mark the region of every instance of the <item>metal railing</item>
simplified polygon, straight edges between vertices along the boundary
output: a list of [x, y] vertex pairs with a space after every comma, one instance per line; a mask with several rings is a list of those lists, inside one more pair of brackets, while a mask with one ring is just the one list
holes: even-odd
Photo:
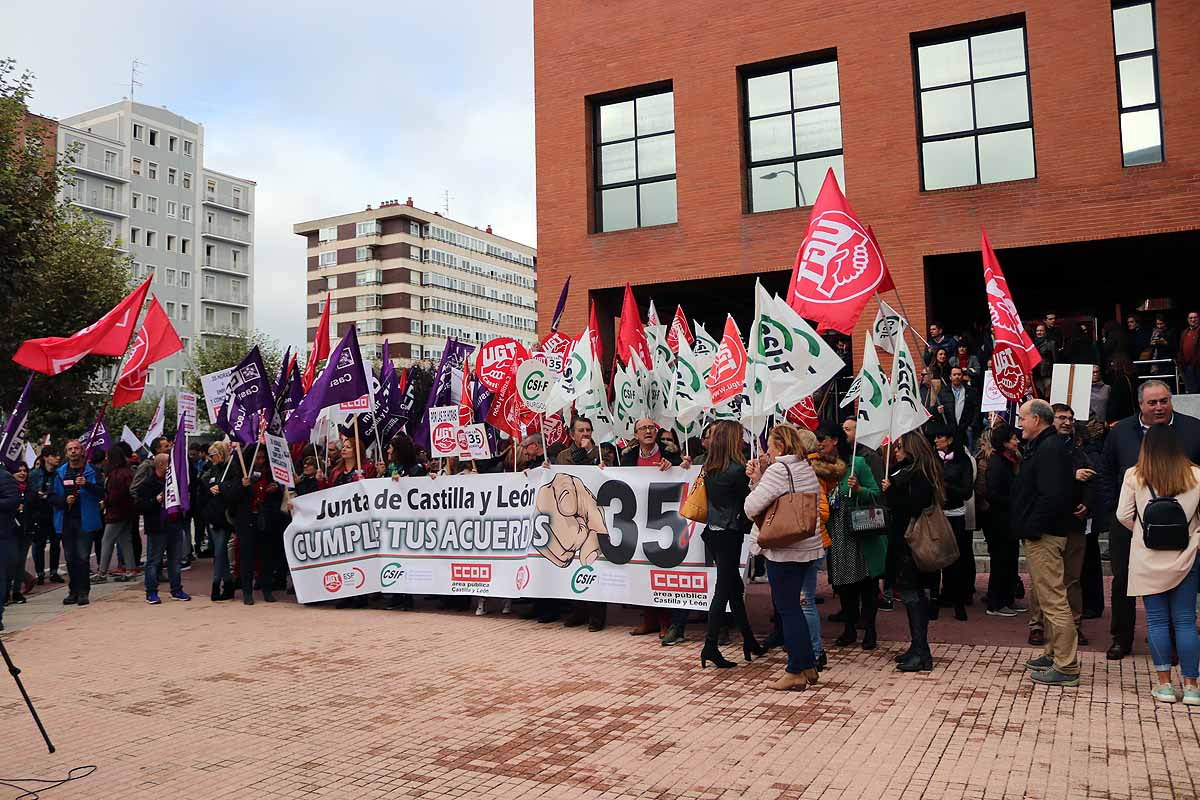
[[119, 157], [110, 162], [105, 159], [84, 155], [77, 155], [71, 163], [77, 168], [124, 179], [128, 179], [129, 175], [128, 171], [121, 162]]
[[205, 221], [203, 228], [204, 233], [232, 239], [242, 242], [250, 243], [250, 235], [248, 231], [241, 227], [235, 228], [231, 225], [226, 225], [218, 223], [212, 223]]
[[215, 288], [210, 288], [204, 287], [201, 292], [201, 296], [203, 300], [231, 303], [242, 305], [248, 305], [249, 303], [247, 292], [243, 291], [235, 291], [221, 287]]
[[230, 263], [220, 262], [210, 259], [205, 259], [202, 264], [202, 268], [216, 269], [243, 274], [248, 273], [245, 264], [241, 263], [236, 264]]
[[125, 202], [118, 197], [110, 200], [103, 197], [100, 192], [94, 191], [88, 192], [68, 192], [67, 199], [71, 202], [90, 208], [99, 209], [121, 214], [128, 214]]

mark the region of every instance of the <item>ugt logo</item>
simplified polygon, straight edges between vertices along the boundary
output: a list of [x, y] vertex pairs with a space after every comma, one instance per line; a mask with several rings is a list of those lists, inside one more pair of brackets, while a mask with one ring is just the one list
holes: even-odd
[[875, 246], [857, 220], [843, 211], [830, 210], [821, 214], [810, 226], [810, 235], [801, 253], [795, 292], [802, 299], [818, 303], [843, 302], [875, 290], [884, 275], [883, 261]]

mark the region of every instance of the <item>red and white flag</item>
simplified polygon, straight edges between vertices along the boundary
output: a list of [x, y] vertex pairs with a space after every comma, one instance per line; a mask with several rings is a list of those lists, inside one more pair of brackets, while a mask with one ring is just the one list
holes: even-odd
[[50, 375], [57, 375], [69, 369], [88, 355], [122, 356], [128, 347], [152, 279], [152, 275], [99, 320], [68, 337], [50, 337], [26, 340], [12, 358], [15, 362], [35, 371]]
[[804, 318], [818, 321], [818, 331], [831, 330], [851, 334], [867, 303], [874, 294], [893, 288], [882, 254], [872, 235], [860, 221], [838, 186], [833, 170], [829, 169], [813, 208], [803, 242], [797, 254], [787, 297], [787, 304]]
[[150, 365], [183, 349], [183, 344], [155, 296], [151, 301], [146, 317], [138, 333], [129, 356], [115, 386], [112, 403], [114, 409], [142, 399]]
[[617, 338], [617, 354], [622, 364], [628, 365], [631, 360], [631, 354], [636, 353], [642, 365], [648, 365], [653, 363], [641, 317], [629, 283], [627, 283], [625, 288], [620, 325]]
[[679, 344], [680, 339], [686, 340], [689, 347], [695, 344], [695, 339], [681, 306], [677, 306], [673, 319], [666, 335], [666, 342], [672, 353], [678, 354]]
[[727, 315], [723, 337], [715, 355], [711, 369], [705, 381], [713, 403], [719, 405], [744, 392], [747, 363], [747, 353], [735, 321], [731, 315]]
[[306, 394], [311, 387], [321, 366], [328, 357], [330, 350], [329, 334], [330, 316], [330, 293], [327, 294], [323, 310], [314, 338], [313, 347], [309, 354], [308, 360], [302, 378], [303, 387]]
[[994, 344], [993, 355], [993, 376], [998, 389], [1007, 398], [1014, 401], [1022, 401], [1028, 392], [1032, 370], [1040, 363], [1041, 357], [1023, 325], [1011, 295], [1007, 282], [984, 229], [981, 238], [985, 287], [992, 324]]

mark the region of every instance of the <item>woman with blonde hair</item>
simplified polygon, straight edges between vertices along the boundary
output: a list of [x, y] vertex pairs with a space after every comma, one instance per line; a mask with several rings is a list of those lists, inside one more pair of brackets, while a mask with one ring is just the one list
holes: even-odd
[[[785, 547], [771, 548], [763, 551], [767, 560], [767, 574], [777, 615], [782, 621], [783, 637], [788, 657], [785, 675], [767, 685], [774, 690], [804, 690], [818, 678], [812, 639], [801, 598], [801, 594], [824, 551], [821, 536], [814, 535]], [[745, 500], [745, 513], [752, 518], [766, 511], [780, 497], [793, 493], [821, 494], [821, 486], [806, 456], [808, 451], [816, 448], [816, 440], [812, 433], [787, 425], [773, 427], [768, 439], [769, 465], [764, 468], [763, 461], [753, 461], [746, 467], [753, 489]], [[752, 529], [752, 542], [757, 545], [759, 531], [756, 524]]]
[[[1200, 543], [1200, 469], [1189, 460], [1171, 426], [1159, 424], [1149, 427], [1143, 438], [1137, 463], [1125, 472], [1117, 510], [1117, 520], [1133, 532], [1129, 561], [1128, 595], [1143, 597], [1150, 650], [1159, 683], [1151, 695], [1157, 702], [1174, 703], [1179, 699], [1171, 682], [1172, 654], [1172, 629], [1183, 682], [1183, 702], [1187, 705], [1200, 705], [1200, 640], [1196, 628], [1196, 598], [1200, 577], [1197, 554]], [[1155, 520], [1169, 523], [1152, 527], [1149, 544], [1168, 545], [1172, 549], [1150, 549], [1144, 526], [1152, 502], [1167, 513], [1154, 513]], [[1179, 541], [1159, 542], [1159, 531], [1169, 529]], [[1167, 498], [1173, 498], [1176, 508], [1169, 508]]]

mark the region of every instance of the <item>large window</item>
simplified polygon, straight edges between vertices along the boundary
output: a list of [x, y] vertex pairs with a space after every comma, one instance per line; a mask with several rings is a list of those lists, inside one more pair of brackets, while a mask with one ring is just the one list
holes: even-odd
[[1163, 138], [1153, 2], [1116, 2], [1113, 8], [1113, 19], [1123, 160], [1124, 167], [1163, 161]]
[[750, 193], [750, 211], [755, 212], [812, 205], [829, 168], [833, 169], [841, 185], [845, 186], [842, 147], [838, 70], [836, 58], [783, 69], [776, 68], [764, 73], [752, 68], [745, 72], [747, 158]]
[[596, 230], [603, 232], [672, 223], [677, 222], [675, 149], [673, 91], [665, 91], [619, 101], [598, 103], [594, 107], [595, 175], [596, 197]]
[[1017, 24], [973, 35], [917, 41], [916, 64], [923, 189], [929, 190], [1032, 178], [1036, 176], [1028, 68], [1024, 26]]

